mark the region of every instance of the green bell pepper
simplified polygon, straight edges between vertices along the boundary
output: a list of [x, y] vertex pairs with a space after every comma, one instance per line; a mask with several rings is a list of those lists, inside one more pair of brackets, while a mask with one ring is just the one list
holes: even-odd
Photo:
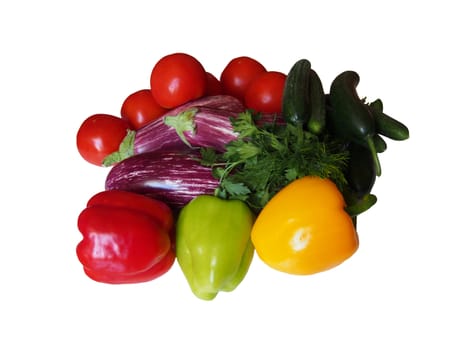
[[247, 273], [253, 257], [254, 249], [250, 236], [251, 231], [254, 221], [254, 214], [246, 204], [239, 200], [228, 200], [209, 195], [200, 195], [188, 203], [181, 211], [177, 220], [176, 233], [176, 254], [178, 263], [193, 293], [199, 298], [205, 300], [213, 300], [220, 291], [233, 291], [241, 282]]

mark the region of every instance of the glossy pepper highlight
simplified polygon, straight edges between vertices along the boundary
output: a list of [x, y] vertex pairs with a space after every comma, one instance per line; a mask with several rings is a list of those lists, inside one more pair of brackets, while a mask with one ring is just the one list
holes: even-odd
[[254, 250], [250, 237], [251, 228], [254, 221], [254, 215], [244, 202], [237, 200], [227, 200], [209, 195], [200, 195], [188, 203], [181, 211], [177, 221], [176, 230], [176, 252], [177, 260], [186, 278], [193, 293], [202, 300], [213, 300], [220, 291], [233, 291], [241, 282], [244, 278], [252, 261]]
[[117, 190], [110, 190], [98, 193], [89, 200], [86, 207], [80, 214], [78, 218], [78, 228], [84, 237], [76, 247], [77, 256], [83, 267], [85, 274], [93, 280], [104, 283], [117, 284], [145, 282], [154, 279], [166, 273], [171, 267], [175, 260], [175, 253], [172, 239], [174, 234], [174, 219], [170, 208], [163, 202], [135, 193]]
[[345, 211], [345, 204], [342, 194], [331, 180], [317, 177], [306, 176], [292, 182], [276, 194], [266, 205], [258, 216], [252, 229], [251, 236], [256, 251], [261, 260], [271, 267], [279, 271], [296, 275], [309, 275], [330, 269], [340, 264], [354, 254], [358, 247], [358, 237], [352, 219]]

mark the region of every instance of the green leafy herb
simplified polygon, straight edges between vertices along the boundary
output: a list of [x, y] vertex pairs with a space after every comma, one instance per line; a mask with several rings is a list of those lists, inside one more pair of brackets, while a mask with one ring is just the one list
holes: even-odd
[[216, 195], [226, 198], [243, 200], [253, 209], [260, 210], [278, 191], [291, 182], [301, 177], [309, 175], [329, 178], [335, 182], [338, 187], [343, 187], [346, 183], [344, 172], [348, 158], [348, 154], [345, 147], [339, 142], [324, 135], [318, 137], [298, 126], [276, 123], [269, 123], [259, 126], [256, 122], [260, 116], [254, 115], [248, 110], [231, 119], [234, 131], [240, 136], [226, 145], [226, 152], [217, 154], [214, 150], [205, 148], [201, 150], [201, 164], [213, 167], [213, 175], [220, 180], [220, 185], [216, 191]]

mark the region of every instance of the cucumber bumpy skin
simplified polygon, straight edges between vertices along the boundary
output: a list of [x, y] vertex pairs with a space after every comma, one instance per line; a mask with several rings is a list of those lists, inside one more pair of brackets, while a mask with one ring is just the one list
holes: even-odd
[[325, 128], [326, 120], [326, 98], [323, 87], [322, 83], [317, 73], [312, 69], [310, 69], [310, 111], [309, 118], [307, 123], [307, 127], [309, 131], [316, 135], [321, 134]]
[[371, 191], [375, 183], [376, 177], [376, 170], [370, 150], [368, 148], [352, 142], [348, 145], [349, 155], [349, 161], [345, 176], [346, 176], [347, 184], [359, 199], [371, 193]]
[[360, 79], [358, 73], [351, 71], [344, 71], [337, 76], [331, 84], [330, 93], [331, 112], [329, 115], [329, 120], [332, 130], [339, 136], [346, 140], [366, 146], [370, 149], [375, 165], [377, 177], [381, 175], [381, 167], [374, 142], [374, 136], [376, 133], [376, 127], [374, 117], [369, 107], [359, 97], [356, 88]]
[[369, 209], [376, 204], [377, 200], [376, 196], [372, 194], [368, 194], [362, 198], [346, 206], [345, 211], [353, 218], [354, 222], [355, 227], [356, 225], [356, 217]]
[[309, 116], [310, 92], [309, 94], [310, 86], [310, 75], [311, 63], [306, 59], [300, 59], [293, 65], [288, 74], [285, 83], [282, 100], [282, 114], [286, 122], [293, 125], [298, 126], [298, 125], [305, 126], [307, 123]]
[[387, 148], [387, 144], [385, 140], [379, 134], [375, 134], [373, 137], [373, 141], [375, 146], [376, 151], [379, 153], [383, 153]]
[[372, 111], [375, 118], [376, 130], [378, 133], [391, 139], [399, 141], [405, 140], [409, 138], [409, 131], [408, 127], [401, 122], [391, 117], [383, 112], [377, 112], [379, 111], [374, 112]]
[[376, 100], [368, 104], [369, 107], [375, 119], [376, 132], [393, 140], [399, 140], [397, 141], [405, 140], [409, 138], [409, 130], [407, 126], [398, 120], [391, 117], [383, 112], [383, 104], [380, 99], [376, 99]]

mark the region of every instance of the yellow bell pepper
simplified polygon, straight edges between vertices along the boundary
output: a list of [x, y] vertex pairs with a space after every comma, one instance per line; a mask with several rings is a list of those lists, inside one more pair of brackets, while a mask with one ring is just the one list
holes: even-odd
[[276, 194], [266, 205], [259, 214], [252, 228], [251, 237], [254, 246], [260, 259], [272, 268], [286, 273], [298, 275], [309, 275], [330, 269], [340, 264], [353, 255], [358, 248], [358, 236], [351, 218], [345, 211], [345, 201], [337, 186], [330, 180], [317, 177], [307, 176], [292, 182]]

